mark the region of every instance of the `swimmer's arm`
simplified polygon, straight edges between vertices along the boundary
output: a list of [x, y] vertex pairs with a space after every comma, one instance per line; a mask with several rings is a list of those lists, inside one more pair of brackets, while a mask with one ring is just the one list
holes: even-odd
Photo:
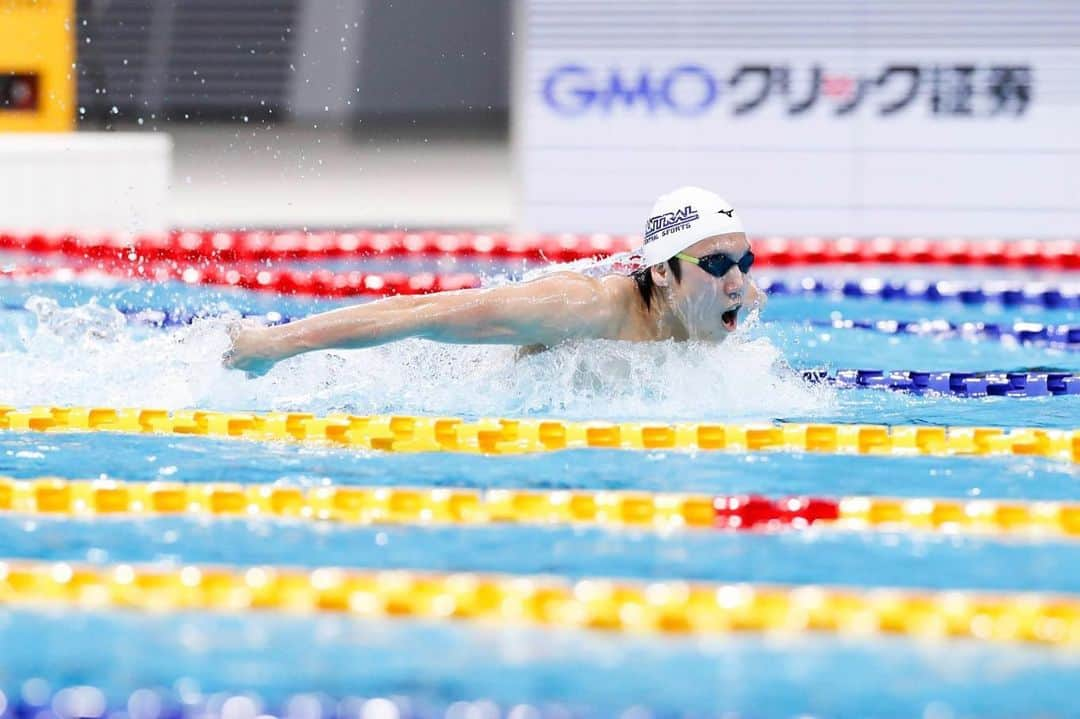
[[418, 296], [399, 296], [323, 313], [275, 327], [243, 330], [235, 338], [229, 364], [244, 369], [249, 355], [259, 362], [273, 362], [311, 350], [364, 348], [411, 337], [425, 338], [442, 342], [529, 345], [552, 345], [571, 338], [604, 336], [609, 312], [603, 299], [604, 289], [597, 280], [577, 275], [555, 275], [527, 283]]

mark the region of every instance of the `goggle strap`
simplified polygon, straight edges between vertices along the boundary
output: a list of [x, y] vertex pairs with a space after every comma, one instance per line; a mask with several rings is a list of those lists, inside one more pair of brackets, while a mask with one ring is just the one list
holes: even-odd
[[[684, 260], [701, 267], [715, 277], [720, 277], [727, 273], [732, 267], [738, 266], [743, 273], [747, 273], [753, 264], [754, 258], [752, 251], [748, 250], [739, 260], [733, 260], [728, 256], [723, 254], [713, 255], [707, 255], [702, 258], [698, 258], [687, 255], [683, 253], [677, 253], [674, 257]], [[702, 266], [702, 260], [707, 260], [718, 255], [726, 263], [722, 272], [714, 272], [708, 269], [708, 265]], [[746, 265], [745, 269], [743, 266], [744, 262]]]

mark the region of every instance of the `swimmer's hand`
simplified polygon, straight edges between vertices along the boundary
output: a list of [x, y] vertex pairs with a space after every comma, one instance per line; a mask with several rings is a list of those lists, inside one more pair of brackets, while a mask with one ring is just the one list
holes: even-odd
[[268, 328], [253, 324], [235, 323], [227, 329], [232, 343], [221, 359], [226, 367], [245, 371], [250, 378], [264, 375], [271, 369], [278, 359], [271, 350]]

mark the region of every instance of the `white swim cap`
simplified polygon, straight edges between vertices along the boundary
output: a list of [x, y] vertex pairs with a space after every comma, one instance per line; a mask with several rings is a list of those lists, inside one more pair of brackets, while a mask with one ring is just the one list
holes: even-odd
[[651, 266], [665, 262], [692, 245], [706, 238], [718, 235], [744, 231], [741, 222], [731, 205], [716, 194], [697, 187], [687, 186], [675, 190], [658, 198], [653, 206], [646, 228], [641, 252], [645, 266]]

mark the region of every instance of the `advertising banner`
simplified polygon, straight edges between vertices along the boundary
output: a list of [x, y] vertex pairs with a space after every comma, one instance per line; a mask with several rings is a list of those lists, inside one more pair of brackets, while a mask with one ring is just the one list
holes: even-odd
[[518, 17], [513, 133], [521, 195], [519, 221], [524, 230], [640, 232], [653, 196], [681, 185], [696, 184], [715, 190], [739, 208], [750, 231], [759, 233], [1044, 236], [1075, 235], [1080, 224], [1080, 6], [1072, 3], [848, 3], [634, 2], [525, 0]]

